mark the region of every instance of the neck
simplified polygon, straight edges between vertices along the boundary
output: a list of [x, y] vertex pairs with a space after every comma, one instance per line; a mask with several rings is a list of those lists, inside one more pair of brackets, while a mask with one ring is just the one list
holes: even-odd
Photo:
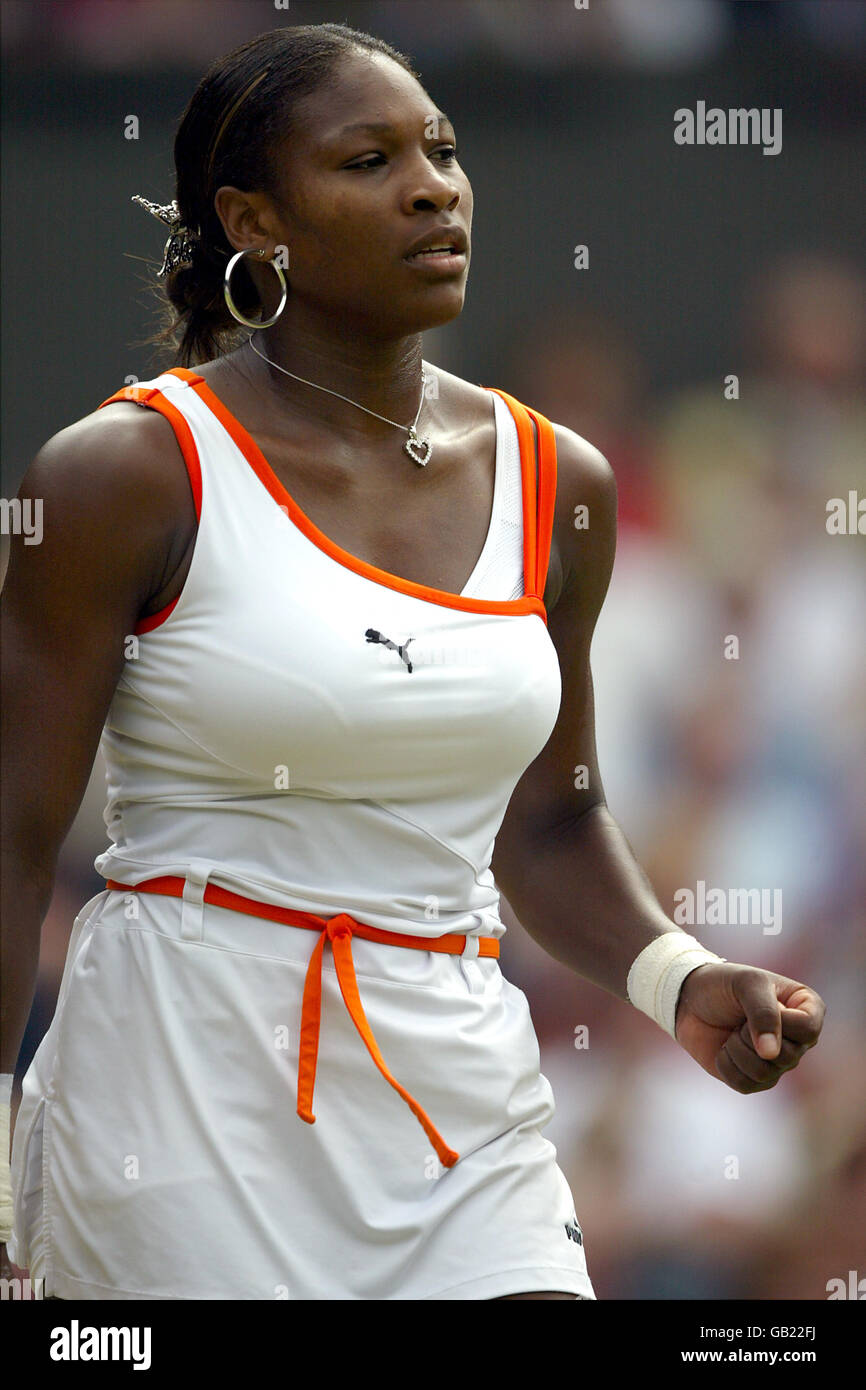
[[[381, 340], [353, 332], [344, 325], [337, 332], [318, 323], [298, 323], [288, 304], [275, 326], [251, 333], [255, 349], [270, 361], [262, 361], [249, 342], [239, 351], [240, 364], [253, 385], [273, 397], [276, 407], [301, 411], [307, 420], [376, 442], [393, 432], [393, 427], [356, 407], [360, 406], [407, 427], [415, 420], [421, 398], [421, 333], [416, 333], [396, 339]], [[341, 400], [327, 392], [337, 392], [349, 400]], [[302, 377], [316, 385], [308, 385], [293, 378]], [[424, 424], [422, 407], [419, 431]]]

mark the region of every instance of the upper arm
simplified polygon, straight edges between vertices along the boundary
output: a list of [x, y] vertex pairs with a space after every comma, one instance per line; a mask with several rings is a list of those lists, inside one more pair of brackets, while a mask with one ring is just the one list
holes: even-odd
[[554, 425], [558, 458], [555, 533], [565, 573], [562, 590], [554, 608], [548, 612], [548, 631], [557, 653], [562, 679], [562, 697], [557, 721], [546, 745], [519, 780], [496, 839], [493, 866], [514, 860], [538, 835], [604, 801], [604, 793], [597, 763], [590, 656], [591, 639], [610, 581], [616, 546], [617, 488], [612, 468], [600, 451], [570, 429]]
[[30, 499], [34, 517], [41, 515], [41, 539], [29, 545], [24, 534], [13, 533], [0, 607], [2, 650], [2, 820], [6, 845], [39, 873], [54, 872], [56, 856], [83, 797], [110, 702], [125, 662], [125, 638], [133, 632], [140, 610], [161, 584], [177, 530], [177, 485], [187, 474], [172, 467], [173, 431], [162, 417], [127, 402], [97, 411], [51, 437], [33, 459], [17, 492], [20, 500]]

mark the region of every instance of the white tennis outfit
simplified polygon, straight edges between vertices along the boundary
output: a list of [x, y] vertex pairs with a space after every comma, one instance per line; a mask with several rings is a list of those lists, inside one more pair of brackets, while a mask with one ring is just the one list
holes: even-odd
[[[476, 568], [459, 596], [406, 581], [351, 556], [317, 530], [278, 481], [253, 440], [196, 373], [178, 368], [111, 396], [160, 410], [171, 422], [186, 462], [199, 520], [191, 566], [179, 599], [138, 624], [104, 727], [109, 847], [94, 863], [107, 880], [133, 886], [173, 875], [186, 881], [182, 897], [107, 888], [84, 905], [74, 924], [55, 1017], [24, 1078], [12, 1152], [14, 1224], [10, 1258], [65, 1299], [487, 1299], [514, 1292], [556, 1289], [594, 1298], [572, 1195], [543, 1129], [555, 1110], [524, 993], [503, 978], [497, 959], [478, 955], [479, 938], [504, 935], [491, 863], [494, 841], [515, 785], [554, 728], [560, 704], [560, 671], [543, 604], [556, 476], [552, 429], [544, 417], [491, 388], [496, 425], [495, 493], [489, 532]], [[460, 956], [354, 937], [350, 942], [362, 1007], [383, 1058], [458, 1158], [447, 1168], [407, 1102], [382, 1076], [347, 1009], [330, 940], [324, 945], [313, 1124], [299, 1117], [296, 1097], [305, 977], [318, 938], [315, 931], [204, 901], [213, 886], [275, 908], [350, 920], [412, 938], [466, 937]]]

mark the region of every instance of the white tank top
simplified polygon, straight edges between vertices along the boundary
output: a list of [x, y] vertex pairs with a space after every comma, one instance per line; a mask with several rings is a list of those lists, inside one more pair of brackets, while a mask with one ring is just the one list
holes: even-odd
[[548, 740], [561, 706], [560, 670], [543, 603], [557, 480], [553, 430], [546, 418], [492, 387], [496, 430], [495, 490], [489, 532], [475, 568], [461, 595], [414, 583], [370, 565], [330, 541], [303, 513], [276, 477], [252, 438], [196, 372], [175, 368], [101, 402], [132, 400], [161, 412], [173, 426], [189, 473], [199, 528], [181, 596], [136, 626], [102, 734], [108, 798], [104, 816], [111, 845], [93, 861], [102, 876], [132, 885], [159, 875], [186, 875], [191, 865], [220, 887], [273, 904], [329, 917], [343, 911], [375, 927], [419, 936], [504, 934], [490, 858], [514, 785]]

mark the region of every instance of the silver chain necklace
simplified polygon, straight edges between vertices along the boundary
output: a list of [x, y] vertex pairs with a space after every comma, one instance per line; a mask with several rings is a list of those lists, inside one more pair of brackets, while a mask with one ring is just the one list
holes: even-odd
[[290, 377], [333, 395], [359, 408], [381, 420], [407, 432], [408, 438], [402, 449], [420, 466], [426, 466], [432, 454], [432, 448], [429, 439], [417, 436], [416, 427], [425, 398], [426, 375], [423, 365], [421, 370], [422, 386], [421, 399], [415, 419], [410, 427], [405, 426], [384, 417], [341, 394], [300, 377], [277, 364], [258, 350], [252, 340], [254, 334], [250, 334], [248, 340], [253, 351], [263, 360]]

